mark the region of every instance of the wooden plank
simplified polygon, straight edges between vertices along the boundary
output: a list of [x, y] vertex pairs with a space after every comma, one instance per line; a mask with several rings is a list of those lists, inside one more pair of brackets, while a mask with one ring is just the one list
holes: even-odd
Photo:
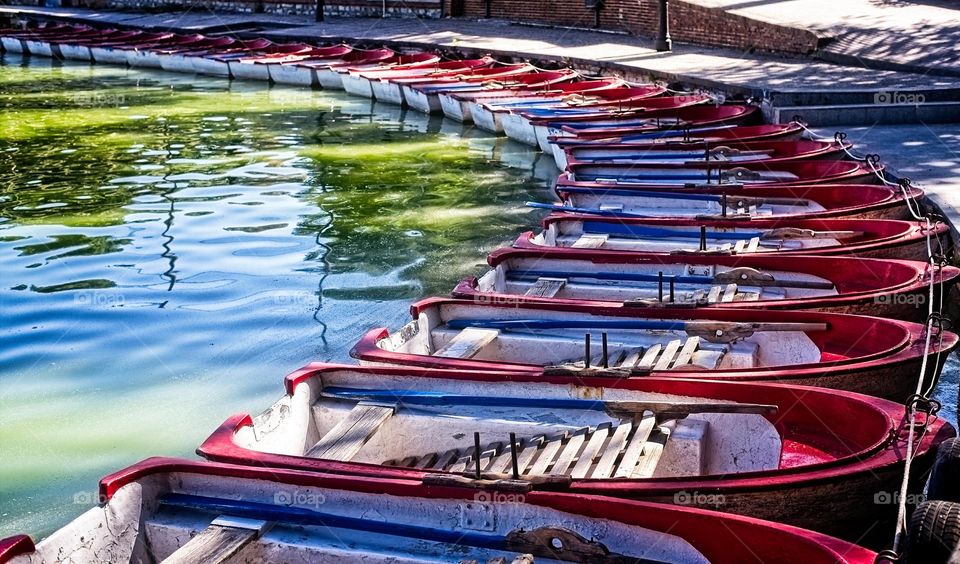
[[707, 303], [710, 304], [717, 303], [720, 297], [720, 293], [722, 289], [721, 285], [712, 286], [708, 294]]
[[589, 428], [583, 428], [576, 431], [570, 438], [560, 452], [554, 465], [550, 472], [551, 475], [565, 475], [579, 452], [585, 441]]
[[[502, 443], [497, 442], [489, 445], [482, 449], [480, 459], [481, 470], [486, 471], [502, 447]], [[509, 448], [507, 448], [508, 452]]]
[[238, 553], [241, 549], [261, 535], [270, 525], [265, 521], [224, 516], [213, 521], [210, 525], [165, 559], [161, 564], [194, 564], [198, 562], [217, 564], [228, 561]]
[[746, 250], [751, 253], [757, 252], [760, 242], [760, 237], [755, 237], [750, 239], [749, 243]]
[[584, 234], [575, 242], [570, 246], [573, 248], [594, 248], [592, 249], [601, 248], [607, 241], [609, 235], [603, 234]]
[[603, 423], [597, 427], [591, 436], [570, 473], [571, 477], [575, 479], [580, 479], [586, 477], [600, 449], [606, 441], [611, 428], [611, 423]]
[[529, 475], [544, 475], [547, 469], [553, 461], [557, 453], [562, 446], [562, 441], [568, 436], [565, 431], [563, 434], [548, 437], [545, 447], [541, 450], [537, 459], [533, 464], [529, 471]]
[[435, 453], [428, 453], [420, 458], [418, 462], [413, 467], [419, 469], [424, 469], [431, 468], [432, 465], [436, 460], [439, 454]]
[[638, 347], [627, 352], [623, 360], [620, 364], [620, 367], [625, 368], [631, 368], [635, 367], [640, 360], [643, 352], [642, 348]]
[[688, 337], [684, 343], [676, 359], [670, 367], [675, 368], [689, 364], [693, 355], [696, 351], [700, 344], [700, 337]]
[[643, 454], [632, 474], [632, 478], [648, 478], [652, 477], [669, 435], [663, 432], [659, 432], [648, 440], [644, 445]]
[[655, 425], [656, 419], [652, 412], [645, 412], [641, 420], [637, 423], [635, 431], [627, 444], [620, 462], [616, 470], [613, 475], [614, 478], [627, 478], [631, 477], [637, 465], [647, 440]]
[[746, 244], [746, 241], [742, 240], [738, 240], [734, 247], [734, 253], [737, 254], [741, 253], [743, 251]]
[[449, 358], [459, 358], [468, 359], [473, 357], [485, 346], [497, 338], [499, 334], [499, 330], [469, 327], [462, 330], [440, 349], [434, 353], [434, 356]]
[[542, 277], [537, 279], [536, 283], [525, 292], [525, 296], [550, 298], [555, 297], [559, 292], [567, 283], [567, 279]]
[[658, 343], [648, 348], [637, 365], [637, 368], [652, 370], [654, 364], [663, 346]]
[[396, 405], [388, 406], [363, 402], [359, 402], [344, 419], [328, 432], [311, 448], [304, 455], [309, 457], [343, 461], [347, 461], [355, 455], [378, 429], [395, 413]]
[[676, 339], [669, 342], [665, 348], [663, 354], [662, 354], [654, 367], [654, 370], [665, 370], [669, 368], [672, 362], [681, 346], [682, 342], [680, 339]]
[[721, 298], [721, 303], [728, 303], [733, 302], [735, 296], [737, 292], [737, 284], [730, 283], [726, 285], [723, 294]]
[[459, 453], [459, 449], [451, 449], [437, 456], [437, 460], [428, 468], [435, 470], [441, 470], [453, 462], [458, 457]]
[[[522, 451], [518, 453], [518, 470], [521, 475], [526, 471], [528, 466], [531, 462], [538, 451], [544, 445], [547, 440], [546, 436], [541, 435], [541, 436], [534, 437], [524, 442]], [[512, 472], [512, 464], [509, 471]]]
[[694, 353], [691, 364], [703, 367], [709, 369], [716, 369], [726, 352], [725, 350], [699, 350]]
[[633, 421], [629, 419], [625, 419], [620, 422], [614, 432], [601, 458], [593, 472], [591, 478], [598, 479], [608, 478], [614, 469], [615, 464], [633, 428]]
[[474, 447], [470, 447], [467, 451], [463, 452], [456, 462], [447, 469], [447, 471], [455, 473], [464, 473], [468, 468], [472, 469], [474, 466], [472, 462], [476, 450]]

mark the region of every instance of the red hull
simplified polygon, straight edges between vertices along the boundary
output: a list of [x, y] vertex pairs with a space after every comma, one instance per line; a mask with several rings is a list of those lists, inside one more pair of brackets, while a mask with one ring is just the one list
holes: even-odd
[[[629, 158], [648, 150], [661, 151], [697, 150], [704, 159], [707, 152], [719, 149], [729, 149], [733, 156], [738, 152], [762, 152], [751, 160], [744, 157], [734, 161], [737, 165], [751, 163], [773, 164], [797, 160], [822, 159], [844, 159], [844, 150], [853, 146], [849, 143], [844, 143], [804, 140], [796, 141], [760, 141], [746, 142], [730, 141], [698, 143], [696, 147], [689, 143], [665, 143], [652, 147], [639, 149], [617, 143], [590, 145], [586, 147], [566, 149], [569, 164], [575, 166], [579, 164], [628, 162], [632, 164], [641, 164], [645, 162], [643, 158]], [[586, 151], [604, 151], [610, 156], [579, 159], [578, 153]], [[700, 164], [701, 158], [690, 156], [690, 162]]]
[[[511, 259], [587, 261], [596, 265], [596, 271], [602, 271], [605, 265], [718, 265], [734, 268], [751, 268], [760, 271], [785, 271], [809, 274], [830, 280], [836, 287], [838, 295], [804, 299], [800, 298], [776, 300], [725, 302], [697, 305], [699, 309], [710, 311], [717, 309], [756, 310], [803, 310], [867, 315], [920, 323], [926, 321], [928, 309], [926, 305], [931, 275], [940, 295], [945, 296], [956, 283], [960, 268], [948, 266], [937, 272], [927, 262], [811, 256], [792, 257], [787, 265], [780, 257], [756, 256], [675, 257], [643, 253], [627, 253], [589, 249], [551, 248], [547, 249], [499, 249], [488, 256], [489, 266], [508, 265]], [[617, 302], [537, 297], [478, 291], [476, 277], [469, 277], [460, 282], [452, 292], [454, 297], [480, 302], [531, 304], [543, 303], [567, 306], [615, 307], [634, 308]]]
[[[753, 181], [748, 185], [803, 185], [823, 183], [878, 183], [879, 179], [868, 164], [856, 161], [843, 160], [839, 161], [789, 161], [776, 164], [771, 170], [766, 163], [749, 163], [745, 164], [728, 162], [703, 162], [649, 165], [641, 163], [622, 164], [590, 163], [570, 163], [568, 171], [559, 177], [557, 185], [588, 186], [629, 189], [661, 189], [672, 185], [664, 183], [643, 184], [640, 180], [631, 180], [633, 174], [642, 173], [645, 169], [704, 170], [708, 172], [706, 182], [677, 180], [673, 185], [681, 187], [715, 186], [725, 183], [738, 185], [737, 178], [719, 181], [718, 176], [721, 172], [736, 169], [748, 171], [744, 177], [748, 179], [752, 173], [761, 174], [775, 172], [792, 174], [795, 178], [776, 180]], [[581, 179], [588, 168], [609, 169], [609, 182], [598, 182], [585, 178]], [[874, 165], [878, 171], [882, 171], [882, 166]]]
[[[804, 131], [802, 127], [795, 122], [784, 124], [749, 125], [730, 127], [707, 132], [688, 134], [686, 142], [695, 147], [700, 147], [705, 142], [736, 141], [742, 142], [768, 140], [793, 140], [800, 139]], [[654, 150], [664, 144], [655, 140], [631, 139], [628, 133], [617, 136], [610, 137], [606, 131], [585, 130], [578, 133], [576, 137], [557, 136], [551, 137], [551, 141], [564, 147], [589, 147], [598, 144], [614, 144], [621, 147], [629, 147], [637, 149], [649, 148]], [[632, 133], [644, 133], [644, 131], [638, 131]]]
[[[650, 375], [683, 380], [702, 378], [732, 382], [774, 382], [823, 387], [860, 393], [902, 402], [915, 390], [925, 347], [924, 325], [894, 320], [819, 312], [764, 310], [762, 315], [755, 311], [732, 309], [696, 309], [676, 310], [612, 307], [601, 307], [590, 304], [518, 303], [514, 300], [498, 303], [488, 301], [478, 302], [445, 298], [428, 298], [412, 305], [411, 310], [414, 320], [428, 310], [444, 320], [443, 308], [463, 305], [483, 309], [482, 319], [497, 319], [502, 311], [516, 319], [519, 310], [530, 311], [528, 317], [536, 319], [540, 313], [560, 312], [603, 316], [609, 318], [644, 318], [664, 320], [703, 320], [739, 322], [761, 322], [827, 323], [828, 331], [807, 332], [808, 336], [821, 352], [820, 362], [752, 368], [669, 370], [653, 370]], [[380, 347], [379, 343], [389, 336], [387, 328], [369, 330], [351, 350], [351, 356], [369, 364], [481, 371], [525, 371], [542, 375], [544, 366], [516, 362], [437, 357], [431, 355], [390, 351]], [[957, 345], [958, 335], [942, 330], [940, 338], [931, 340], [931, 353], [938, 359], [931, 375], [939, 373], [949, 354]]]
[[[627, 226], [690, 227], [759, 229], [794, 228], [818, 231], [853, 231], [863, 233], [858, 236], [845, 239], [840, 245], [818, 247], [814, 250], [802, 249], [783, 249], [765, 254], [783, 256], [814, 254], [824, 256], [855, 256], [867, 258], [885, 258], [915, 260], [928, 260], [926, 226], [919, 222], [878, 219], [811, 219], [807, 220], [779, 219], [724, 220], [615, 218], [566, 214], [551, 214], [542, 221], [545, 228], [552, 224], [586, 220], [591, 222]], [[930, 234], [934, 251], [949, 257], [954, 253], [948, 225], [937, 223]], [[533, 234], [528, 232], [520, 235], [513, 246], [517, 248], [541, 249], [545, 246], [532, 242]], [[693, 257], [698, 253], [684, 253]]]
[[[447, 94], [456, 100], [477, 100], [481, 101], [485, 98], [516, 97], [530, 98], [542, 96], [554, 96], [589, 92], [593, 93], [603, 90], [618, 88], [623, 85], [622, 79], [614, 78], [601, 79], [573, 82], [566, 82], [550, 85], [549, 88], [535, 90], [527, 88], [506, 89], [490, 91], [454, 93]], [[650, 89], [656, 91], [656, 95], [663, 92], [663, 88], [651, 86]]]
[[[717, 494], [723, 501], [720, 510], [800, 526], [858, 541], [882, 522], [878, 544], [888, 540], [893, 528], [886, 528], [896, 513], [895, 504], [875, 505], [876, 492], [897, 492], [903, 469], [903, 449], [907, 431], [901, 426], [904, 410], [903, 405], [857, 394], [783, 385], [736, 384], [699, 380], [597, 378], [589, 380], [589, 390], [617, 388], [778, 405], [778, 412], [768, 417], [784, 438], [780, 469], [728, 475], [639, 479], [573, 479], [567, 491], [590, 495], [598, 493], [615, 497], [677, 504], [680, 494]], [[202, 456], [224, 462], [395, 479], [421, 480], [434, 471], [266, 453], [241, 448], [232, 439], [238, 429], [253, 424], [249, 414], [233, 415], [197, 449]], [[583, 388], [583, 381], [575, 378], [518, 373], [354, 367], [314, 364], [292, 374], [286, 380], [289, 395], [299, 383], [339, 370], [413, 378], [435, 378], [463, 381], [510, 382], [539, 382]], [[918, 476], [930, 465], [937, 444], [956, 434], [950, 425], [938, 420], [931, 422], [917, 449], [918, 455], [913, 464]], [[809, 456], [813, 452], [834, 454], [825, 457]], [[891, 442], [891, 430], [896, 430], [897, 441]], [[831, 497], [842, 492], [842, 500]], [[829, 505], [830, 513], [819, 510]]]
[[[844, 563], [871, 564], [877, 555], [864, 548], [816, 532], [746, 517], [723, 514], [713, 511], [594, 496], [581, 493], [530, 491], [521, 496], [519, 503], [548, 508], [577, 516], [606, 519], [683, 538], [711, 562], [741, 562], [749, 560], [775, 561], [786, 552], [799, 561], [812, 564]], [[477, 499], [477, 489], [426, 486], [415, 479], [384, 479], [288, 470], [259, 468], [167, 458], [152, 458], [105, 477], [100, 484], [100, 496], [107, 503], [122, 486], [142, 481], [158, 485], [156, 495], [178, 491], [178, 476], [191, 474], [260, 481], [280, 487], [317, 487], [388, 496], [470, 501]], [[0, 540], [0, 564], [8, 562], [16, 556], [33, 554], [34, 546], [29, 537], [20, 535]]]

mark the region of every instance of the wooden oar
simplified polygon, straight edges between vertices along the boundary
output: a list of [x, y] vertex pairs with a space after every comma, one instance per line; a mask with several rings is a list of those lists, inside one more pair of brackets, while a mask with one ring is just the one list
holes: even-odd
[[451, 406], [506, 407], [533, 409], [601, 411], [620, 416], [627, 414], [634, 415], [649, 411], [659, 415], [666, 415], [677, 418], [700, 413], [737, 413], [766, 415], [776, 413], [777, 405], [710, 401], [666, 401], [650, 400], [610, 401], [583, 399], [575, 399], [462, 395], [439, 392], [411, 390], [376, 390], [334, 387], [326, 387], [321, 394], [326, 397], [373, 402], [389, 401], [404, 406]]

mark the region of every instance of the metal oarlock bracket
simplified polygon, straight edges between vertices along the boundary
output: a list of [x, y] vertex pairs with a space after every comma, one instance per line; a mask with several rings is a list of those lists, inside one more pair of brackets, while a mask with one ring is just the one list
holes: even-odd
[[907, 398], [904, 405], [909, 409], [915, 409], [917, 412], [925, 414], [927, 418], [935, 417], [942, 407], [942, 404], [938, 401], [918, 394], [914, 394]]
[[837, 143], [841, 143], [841, 144], [847, 139], [848, 135], [846, 132], [842, 131], [838, 131], [834, 133], [834, 138]]

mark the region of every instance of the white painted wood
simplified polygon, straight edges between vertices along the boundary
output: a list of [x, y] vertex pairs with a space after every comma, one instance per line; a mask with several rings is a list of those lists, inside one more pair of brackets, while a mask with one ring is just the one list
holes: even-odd
[[707, 303], [710, 304], [717, 303], [719, 299], [722, 288], [719, 284], [711, 287], [708, 294], [707, 299]]
[[672, 368], [680, 367], [689, 364], [693, 356], [700, 344], [700, 337], [695, 336], [686, 339], [675, 361], [672, 365]]
[[570, 472], [571, 477], [575, 479], [581, 479], [587, 477], [594, 460], [608, 437], [611, 427], [611, 423], [604, 423], [595, 429], [586, 445], [580, 454], [576, 463]]
[[760, 241], [760, 237], [755, 237], [750, 239], [749, 243], [746, 250], [751, 253], [757, 252], [759, 247]]
[[561, 434], [548, 437], [546, 445], [541, 450], [535, 462], [528, 473], [531, 475], [544, 475], [555, 458], [557, 453], [563, 445], [562, 442], [569, 434], [565, 432]]
[[540, 277], [531, 288], [526, 291], [525, 296], [551, 298], [556, 296], [559, 292], [567, 283], [567, 279]]
[[654, 370], [666, 370], [670, 368], [675, 357], [682, 344], [680, 338], [669, 342], [665, 348], [659, 359], [654, 366]]
[[620, 422], [614, 432], [593, 472], [591, 477], [595, 479], [609, 478], [615, 467], [616, 461], [624, 447], [632, 429], [633, 431], [633, 421], [628, 419]]
[[638, 368], [652, 370], [659, 354], [662, 348], [662, 345], [658, 343], [653, 345], [647, 349], [637, 365]]
[[350, 460], [379, 428], [388, 419], [395, 413], [396, 405], [387, 406], [360, 402], [351, 411], [348, 416], [327, 433], [319, 442], [304, 454], [309, 457], [345, 461]]
[[737, 292], [737, 285], [732, 283], [726, 285], [721, 298], [721, 303], [729, 303], [733, 302]]
[[645, 445], [656, 423], [656, 419], [653, 413], [648, 411], [644, 413], [640, 420], [636, 425], [636, 429], [627, 444], [620, 462], [616, 470], [613, 475], [614, 478], [628, 478], [632, 476], [633, 472], [637, 465]]
[[658, 433], [648, 439], [644, 444], [643, 453], [631, 476], [634, 478], [648, 478], [652, 477], [663, 452], [665, 443], [669, 437], [669, 430], [661, 428]]
[[449, 358], [462, 358], [466, 359], [474, 357], [484, 347], [496, 339], [500, 331], [492, 329], [474, 328], [470, 327], [463, 330], [440, 349], [435, 352], [434, 356]]
[[592, 248], [594, 249], [603, 247], [606, 243], [608, 239], [608, 235], [602, 234], [583, 234], [570, 246], [573, 248]]
[[565, 475], [579, 452], [585, 441], [589, 428], [582, 428], [573, 433], [570, 438], [559, 453], [553, 467], [550, 471], [550, 475]]

